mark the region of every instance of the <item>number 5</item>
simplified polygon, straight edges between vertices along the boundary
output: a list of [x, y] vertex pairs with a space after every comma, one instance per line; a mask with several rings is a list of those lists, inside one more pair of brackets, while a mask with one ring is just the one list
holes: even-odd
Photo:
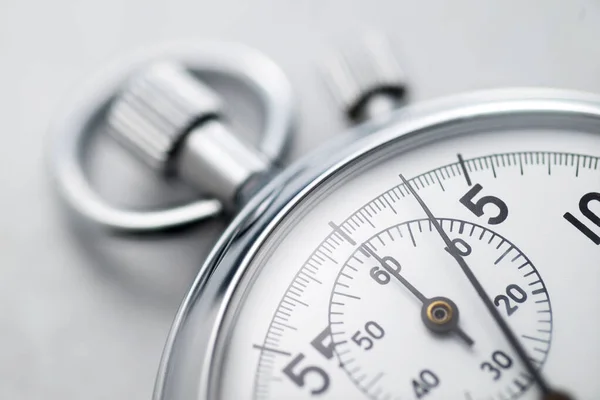
[[488, 220], [488, 224], [494, 225], [499, 224], [505, 221], [508, 215], [508, 208], [505, 202], [499, 198], [494, 196], [485, 196], [474, 203], [473, 200], [476, 195], [483, 189], [480, 184], [476, 184], [460, 199], [460, 203], [469, 209], [474, 214], [479, 217], [484, 214], [484, 206], [488, 204], [492, 204], [498, 207], [499, 211], [498, 215], [494, 217], [490, 217]]

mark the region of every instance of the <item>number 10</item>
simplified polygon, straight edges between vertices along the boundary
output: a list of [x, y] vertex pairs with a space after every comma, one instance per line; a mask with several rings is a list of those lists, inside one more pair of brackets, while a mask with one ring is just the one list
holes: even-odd
[[[592, 201], [596, 201], [600, 202], [600, 193], [595, 192], [591, 192], [584, 195], [579, 202], [579, 208], [582, 214], [591, 222], [595, 225], [600, 228], [600, 217], [591, 210], [590, 210], [589, 206]], [[597, 245], [600, 245], [600, 236], [595, 233], [582, 222], [571, 214], [572, 213], [566, 212], [563, 217]]]

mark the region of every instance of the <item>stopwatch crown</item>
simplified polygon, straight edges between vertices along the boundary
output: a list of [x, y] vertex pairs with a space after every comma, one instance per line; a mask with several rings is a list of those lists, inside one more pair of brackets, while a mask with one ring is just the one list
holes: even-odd
[[338, 51], [326, 62], [324, 70], [326, 81], [335, 101], [349, 119], [355, 123], [372, 117], [383, 112], [389, 112], [402, 104], [406, 93], [406, 82], [405, 75], [396, 58], [389, 42], [384, 35], [373, 33], [364, 37], [362, 45], [353, 47], [344, 51]]
[[114, 100], [108, 114], [108, 129], [111, 135], [154, 169], [164, 173], [169, 172], [171, 156], [184, 137], [197, 123], [218, 117], [222, 110], [222, 104], [217, 94], [211, 89], [182, 68], [175, 64], [162, 62], [150, 66], [134, 74]]
[[189, 72], [176, 64], [158, 62], [135, 74], [114, 101], [108, 115], [109, 132], [120, 142], [154, 169], [164, 174], [175, 175], [201, 192], [214, 196], [228, 209], [236, 209], [254, 189], [273, 166], [265, 155], [236, 136], [221, 119], [222, 107], [219, 96]]
[[[59, 119], [53, 129], [62, 134], [53, 154], [54, 170], [59, 193], [78, 214], [107, 228], [120, 232], [136, 233], [162, 231], [198, 222], [217, 215], [226, 209], [234, 211], [241, 207], [269, 178], [285, 151], [294, 126], [294, 103], [290, 84], [280, 68], [264, 55], [248, 47], [234, 43], [206, 41], [202, 43], [174, 43], [141, 52], [111, 68], [74, 103], [68, 115]], [[81, 165], [91, 134], [101, 127], [157, 172], [180, 180], [201, 195], [187, 203], [155, 210], [136, 210], [115, 206], [98, 194], [88, 180]], [[245, 142], [229, 125], [226, 116], [231, 110], [201, 79], [206, 76], [217, 77], [240, 84], [260, 107], [263, 116], [262, 133], [256, 147]]]

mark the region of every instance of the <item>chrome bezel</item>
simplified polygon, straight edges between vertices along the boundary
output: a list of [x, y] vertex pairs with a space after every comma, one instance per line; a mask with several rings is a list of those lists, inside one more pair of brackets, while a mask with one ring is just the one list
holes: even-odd
[[[483, 128], [494, 119], [501, 118], [509, 128], [555, 128], [600, 131], [600, 97], [592, 94], [558, 90], [525, 88], [496, 90], [456, 96], [405, 108], [382, 120], [373, 121], [354, 129], [336, 141], [325, 146], [286, 169], [263, 189], [237, 216], [222, 236], [204, 264], [178, 312], [166, 344], [156, 382], [154, 400], [206, 399], [215, 397], [216, 389], [214, 383], [220, 370], [224, 346], [219, 339], [228, 322], [226, 317], [239, 308], [239, 298], [235, 294], [254, 257], [273, 231], [298, 204], [304, 200], [319, 186], [357, 160], [383, 148], [393, 142], [398, 146], [412, 139], [426, 138], [430, 142], [444, 132], [442, 128], [463, 123], [477, 128], [481, 122]], [[433, 136], [423, 135], [429, 131]]]

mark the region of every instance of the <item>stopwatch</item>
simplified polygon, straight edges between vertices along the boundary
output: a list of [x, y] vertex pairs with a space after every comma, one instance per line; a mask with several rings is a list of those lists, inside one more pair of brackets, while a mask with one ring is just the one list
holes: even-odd
[[[462, 95], [382, 112], [276, 174], [261, 168], [269, 162], [261, 155], [239, 165], [252, 165], [245, 189], [237, 192], [229, 208], [244, 204], [207, 259], [177, 315], [166, 346], [155, 389], [155, 399], [372, 399], [376, 400], [421, 399], [505, 400], [510, 399], [596, 399], [600, 391], [600, 303], [598, 299], [600, 228], [600, 96], [558, 90], [529, 88], [498, 90]], [[375, 103], [372, 97], [398, 99], [400, 86], [384, 85], [369, 93], [362, 85], [360, 107], [352, 109], [356, 116]], [[216, 145], [209, 151], [214, 162], [191, 163], [206, 166], [187, 174], [195, 179], [229, 156]], [[140, 106], [124, 111], [122, 105], [113, 125], [121, 132], [140, 114]], [[163, 66], [151, 76], [176, 76], [176, 72]], [[154, 86], [146, 76], [137, 93]], [[241, 146], [239, 155], [232, 161], [246, 159]], [[384, 79], [370, 79], [378, 84], [391, 82]]]

